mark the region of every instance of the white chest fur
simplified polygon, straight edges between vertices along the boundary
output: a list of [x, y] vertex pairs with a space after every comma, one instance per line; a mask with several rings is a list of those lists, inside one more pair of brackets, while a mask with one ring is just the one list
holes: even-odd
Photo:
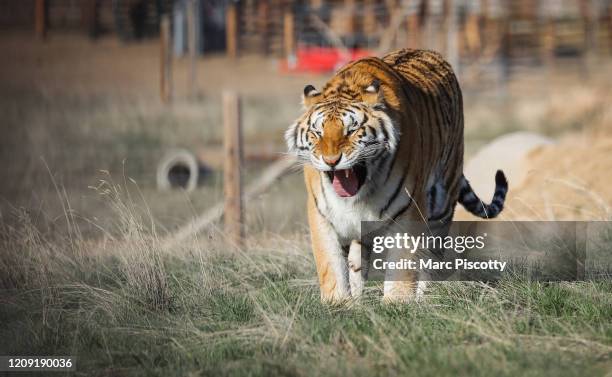
[[320, 209], [336, 231], [342, 244], [349, 244], [353, 240], [359, 240], [361, 233], [361, 221], [375, 221], [380, 219], [378, 211], [373, 208], [369, 205], [370, 201], [364, 201], [359, 192], [355, 197], [340, 197], [335, 193], [329, 180], [322, 176], [322, 187], [324, 195], [324, 203], [320, 203]]

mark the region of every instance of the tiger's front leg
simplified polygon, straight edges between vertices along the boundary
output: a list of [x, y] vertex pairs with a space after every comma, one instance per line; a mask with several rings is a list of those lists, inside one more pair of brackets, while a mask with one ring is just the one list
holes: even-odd
[[353, 240], [350, 245], [348, 255], [348, 267], [351, 296], [357, 298], [362, 295], [365, 282], [365, 277], [367, 270], [367, 260], [364, 260], [362, 253], [362, 247], [360, 242], [356, 240]]
[[348, 268], [346, 259], [336, 233], [331, 225], [320, 213], [313, 198], [311, 196], [308, 206], [308, 213], [312, 246], [318, 277], [320, 287], [321, 299], [327, 302], [338, 302], [350, 298], [350, 289], [348, 279]]

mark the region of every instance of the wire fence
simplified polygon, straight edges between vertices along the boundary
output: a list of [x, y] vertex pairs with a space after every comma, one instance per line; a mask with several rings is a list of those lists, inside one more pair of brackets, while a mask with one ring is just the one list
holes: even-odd
[[[506, 74], [517, 68], [550, 64], [560, 59], [573, 59], [579, 61], [593, 56], [609, 57], [612, 51], [612, 0], [372, 0], [319, 1], [259, 0], [244, 0], [235, 3], [238, 8], [239, 20], [238, 45], [242, 53], [256, 53], [290, 58], [304, 49], [315, 47], [338, 49], [362, 49], [371, 54], [381, 54], [394, 49], [407, 47], [432, 49], [442, 52], [455, 67], [472, 67], [501, 66], [500, 71]], [[290, 34], [286, 26], [288, 15], [292, 16]], [[294, 43], [287, 43], [288, 38], [294, 39]]]

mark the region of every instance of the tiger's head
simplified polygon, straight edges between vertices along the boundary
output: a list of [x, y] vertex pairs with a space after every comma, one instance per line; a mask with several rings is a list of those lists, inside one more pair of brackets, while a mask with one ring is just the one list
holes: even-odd
[[321, 93], [311, 85], [304, 87], [303, 100], [305, 112], [285, 133], [289, 152], [296, 155], [302, 162], [310, 164], [329, 179], [336, 193], [341, 197], [351, 197], [357, 194], [361, 187], [375, 174], [374, 163], [385, 155], [394, 153], [399, 137], [385, 102], [383, 86], [379, 80], [371, 78], [355, 80], [345, 74], [329, 82]]

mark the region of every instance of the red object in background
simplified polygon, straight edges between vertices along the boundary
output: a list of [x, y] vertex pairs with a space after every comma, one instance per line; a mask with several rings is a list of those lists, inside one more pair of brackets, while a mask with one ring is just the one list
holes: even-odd
[[349, 54], [343, 54], [341, 50], [331, 47], [299, 47], [293, 61], [288, 61], [293, 59], [284, 60], [281, 64], [280, 68], [282, 72], [299, 72], [322, 73], [333, 71], [350, 62], [365, 57], [372, 56], [372, 52], [364, 49], [353, 49], [347, 50]]

